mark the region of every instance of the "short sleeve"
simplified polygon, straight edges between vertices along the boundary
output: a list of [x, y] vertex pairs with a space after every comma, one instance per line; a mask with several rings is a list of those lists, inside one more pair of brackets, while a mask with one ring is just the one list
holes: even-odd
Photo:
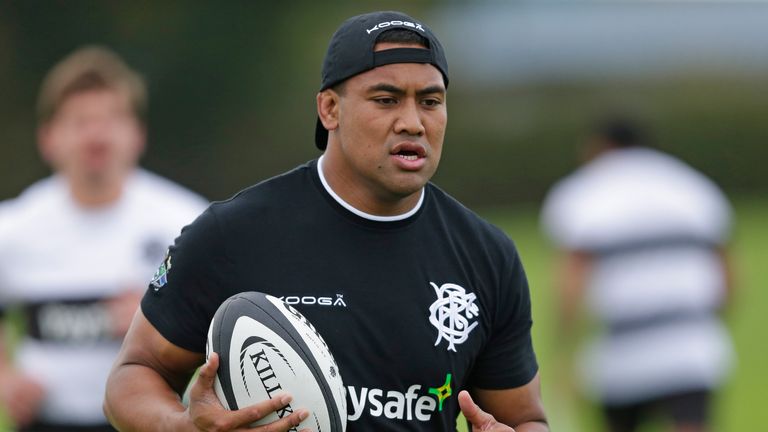
[[519, 387], [530, 382], [538, 371], [538, 365], [532, 343], [531, 332], [532, 324], [530, 294], [526, 276], [516, 251], [510, 262], [506, 264], [507, 276], [499, 289], [497, 302], [494, 306], [494, 320], [492, 326], [492, 333], [476, 362], [468, 384], [474, 387], [493, 390]]
[[226, 298], [226, 282], [232, 266], [231, 261], [227, 256], [223, 240], [213, 208], [209, 207], [194, 222], [183, 229], [157, 270], [141, 302], [142, 311], [148, 320], [164, 337], [177, 346], [196, 352], [204, 352], [209, 323], [218, 307]]

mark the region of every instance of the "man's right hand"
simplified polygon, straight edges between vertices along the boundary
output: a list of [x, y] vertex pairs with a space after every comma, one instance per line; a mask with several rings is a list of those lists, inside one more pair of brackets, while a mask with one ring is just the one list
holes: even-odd
[[[217, 353], [212, 353], [207, 362], [200, 368], [198, 377], [190, 389], [190, 401], [188, 411], [190, 418], [197, 429], [203, 431], [215, 431], [248, 430], [268, 432], [284, 432], [296, 427], [310, 414], [306, 409], [299, 409], [290, 415], [269, 424], [261, 426], [251, 427], [252, 423], [261, 419], [287, 405], [291, 400], [291, 396], [287, 394], [234, 411], [230, 411], [223, 407], [214, 391], [214, 380], [219, 363], [219, 359]], [[311, 432], [308, 428], [300, 432]]]
[[286, 405], [281, 399], [264, 401], [238, 410], [228, 411], [219, 401], [214, 390], [214, 382], [220, 359], [215, 353], [199, 369], [199, 373], [189, 389], [189, 404], [185, 408], [180, 397], [198, 367], [204, 360], [204, 354], [187, 350], [171, 343], [154, 328], [139, 309], [126, 336], [106, 385], [104, 412], [115, 428], [122, 431], [199, 431], [214, 432], [237, 431], [286, 432], [295, 428], [310, 414], [305, 410], [299, 410], [281, 419], [262, 426], [250, 426]]

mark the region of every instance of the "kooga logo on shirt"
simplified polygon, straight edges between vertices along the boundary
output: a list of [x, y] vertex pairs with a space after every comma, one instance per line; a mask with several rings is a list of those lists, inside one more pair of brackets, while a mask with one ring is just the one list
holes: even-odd
[[343, 294], [336, 294], [336, 298], [324, 296], [295, 296], [293, 295], [277, 297], [282, 301], [289, 305], [295, 305], [299, 304], [304, 305], [333, 306], [347, 307], [346, 303], [345, 303]]
[[430, 421], [435, 411], [442, 411], [444, 401], [452, 395], [451, 384], [451, 374], [448, 373], [444, 385], [434, 388], [429, 388], [422, 392], [422, 385], [418, 384], [411, 385], [405, 393], [393, 390], [386, 391], [376, 388], [362, 387], [358, 389], [353, 386], [347, 386], [351, 411], [348, 417], [348, 421], [355, 421], [361, 418], [366, 413], [373, 417], [385, 417], [389, 419], [404, 420]]

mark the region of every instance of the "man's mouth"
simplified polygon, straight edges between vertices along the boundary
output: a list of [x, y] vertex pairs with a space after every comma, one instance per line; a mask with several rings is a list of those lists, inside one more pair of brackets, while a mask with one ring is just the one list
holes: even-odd
[[419, 156], [416, 152], [410, 151], [402, 151], [396, 154], [395, 155], [395, 156], [405, 160], [412, 161], [416, 161], [419, 157]]
[[403, 142], [393, 147], [391, 154], [396, 157], [408, 161], [415, 161], [421, 158], [426, 158], [426, 151], [423, 146], [410, 142]]

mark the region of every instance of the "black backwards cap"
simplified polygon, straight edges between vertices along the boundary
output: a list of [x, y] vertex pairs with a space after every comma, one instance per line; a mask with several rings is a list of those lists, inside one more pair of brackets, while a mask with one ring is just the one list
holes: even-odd
[[[328, 49], [323, 62], [321, 92], [354, 76], [383, 65], [398, 63], [426, 63], [435, 66], [443, 76], [445, 86], [448, 86], [447, 64], [442, 46], [430, 29], [422, 23], [401, 12], [391, 11], [379, 11], [352, 17], [343, 22], [331, 38]], [[383, 32], [392, 29], [403, 29], [412, 31], [424, 37], [428, 43], [427, 49], [417, 48], [397, 48], [373, 52], [377, 37]], [[316, 128], [315, 141], [317, 148], [323, 150], [327, 147], [328, 133], [318, 117]]]

